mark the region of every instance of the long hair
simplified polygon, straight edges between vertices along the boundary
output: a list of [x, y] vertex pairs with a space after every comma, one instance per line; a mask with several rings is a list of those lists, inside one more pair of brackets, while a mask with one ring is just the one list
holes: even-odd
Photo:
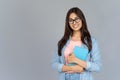
[[73, 34], [73, 30], [71, 28], [69, 24], [69, 17], [71, 13], [75, 13], [82, 21], [82, 26], [80, 30], [81, 35], [81, 39], [82, 43], [83, 43], [88, 47], [89, 53], [91, 51], [92, 47], [91, 35], [90, 34], [88, 30], [86, 20], [84, 15], [82, 11], [77, 7], [74, 7], [72, 8], [67, 12], [65, 25], [65, 29], [63, 37], [62, 36], [61, 40], [58, 41], [58, 55], [61, 56], [62, 55], [61, 51], [62, 53], [62, 49], [71, 35]]

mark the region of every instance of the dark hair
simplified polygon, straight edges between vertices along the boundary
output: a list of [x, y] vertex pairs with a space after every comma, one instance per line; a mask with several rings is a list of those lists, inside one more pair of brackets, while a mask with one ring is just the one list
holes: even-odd
[[65, 26], [65, 30], [64, 35], [60, 41], [58, 41], [58, 55], [61, 56], [62, 54], [61, 53], [62, 49], [71, 35], [73, 34], [73, 30], [71, 28], [69, 24], [69, 17], [71, 13], [75, 13], [82, 21], [82, 26], [80, 30], [81, 34], [81, 39], [84, 44], [88, 47], [89, 53], [91, 51], [92, 47], [91, 35], [90, 34], [87, 28], [87, 25], [85, 17], [82, 11], [77, 7], [74, 7], [72, 8], [67, 12]]

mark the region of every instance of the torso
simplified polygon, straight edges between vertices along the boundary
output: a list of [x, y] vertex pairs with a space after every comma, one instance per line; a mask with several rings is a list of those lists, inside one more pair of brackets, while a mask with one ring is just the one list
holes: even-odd
[[76, 40], [76, 41], [72, 39], [71, 39], [69, 43], [66, 47], [64, 52], [64, 56], [65, 58], [66, 64], [68, 64], [66, 58], [68, 55], [72, 53], [75, 46], [77, 46], [81, 47], [82, 43], [80, 40]]

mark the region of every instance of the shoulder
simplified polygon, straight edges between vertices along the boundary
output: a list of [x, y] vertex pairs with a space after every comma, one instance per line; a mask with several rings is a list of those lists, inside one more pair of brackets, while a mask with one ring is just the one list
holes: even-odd
[[92, 36], [91, 39], [92, 40], [92, 44], [97, 42], [97, 39], [96, 38]]
[[96, 38], [95, 37], [91, 37], [92, 43], [93, 48], [94, 46], [98, 46], [98, 42]]

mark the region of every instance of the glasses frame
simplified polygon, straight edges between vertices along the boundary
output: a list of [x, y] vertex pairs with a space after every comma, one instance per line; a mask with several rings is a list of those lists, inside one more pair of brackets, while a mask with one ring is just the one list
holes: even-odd
[[69, 22], [71, 24], [73, 24], [74, 22], [79, 23], [80, 22], [80, 18], [78, 17], [74, 18], [76, 19], [71, 19], [70, 17]]

